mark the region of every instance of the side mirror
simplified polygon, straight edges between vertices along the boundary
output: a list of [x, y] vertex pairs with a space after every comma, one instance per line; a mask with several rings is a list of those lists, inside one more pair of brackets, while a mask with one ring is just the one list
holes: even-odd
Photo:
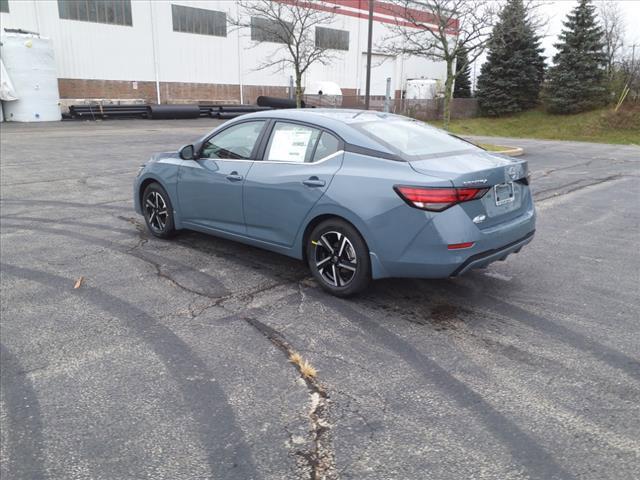
[[182, 147], [179, 151], [179, 155], [181, 159], [186, 160], [191, 160], [195, 159], [195, 150], [193, 145], [189, 144]]

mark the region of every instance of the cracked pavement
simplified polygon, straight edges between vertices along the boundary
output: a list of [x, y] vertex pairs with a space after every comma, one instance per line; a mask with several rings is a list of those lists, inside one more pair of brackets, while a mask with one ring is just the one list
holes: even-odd
[[[177, 148], [217, 125], [220, 121], [217, 120], [70, 122], [50, 124], [1, 124], [1, 317], [0, 476], [4, 479], [292, 479], [307, 478], [380, 479], [640, 479], [640, 147], [534, 140], [490, 139], [491, 143], [524, 146], [530, 166], [539, 216], [536, 239], [519, 254], [460, 278], [434, 281], [392, 279], [375, 282], [365, 294], [347, 301], [327, 296], [314, 283], [302, 262], [190, 231], [168, 242], [150, 237], [132, 208], [131, 185], [138, 166], [154, 152]], [[312, 384], [305, 380], [287, 356], [296, 350], [319, 371]], [[81, 275], [85, 278], [79, 290], [72, 287]]]

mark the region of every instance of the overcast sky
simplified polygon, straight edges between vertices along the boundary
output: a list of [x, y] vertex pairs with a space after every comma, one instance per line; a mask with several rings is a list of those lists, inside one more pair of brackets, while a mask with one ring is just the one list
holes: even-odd
[[[543, 27], [539, 33], [544, 36], [542, 41], [542, 45], [545, 49], [545, 55], [547, 58], [547, 65], [550, 65], [555, 51], [553, 44], [557, 42], [557, 36], [561, 31], [563, 26], [562, 24], [569, 12], [578, 4], [577, 0], [563, 0], [547, 1], [541, 0], [538, 10], [539, 14], [548, 21], [545, 27]], [[636, 56], [640, 55], [640, 0], [603, 0], [605, 1], [618, 3], [626, 21], [625, 30], [625, 43], [628, 49], [633, 43], [637, 44], [636, 49]], [[480, 70], [480, 66], [484, 61], [483, 57], [475, 64], [475, 74], [479, 76]], [[596, 6], [603, 2], [595, 1]], [[472, 77], [474, 75], [473, 68], [472, 70]]]
[[[560, 1], [543, 2], [539, 8], [540, 14], [549, 19], [548, 26], [540, 33], [548, 35], [543, 39], [546, 55], [550, 58], [556, 52], [552, 45], [557, 42], [557, 35], [562, 31], [562, 23], [565, 19], [568, 13], [577, 5], [577, 1], [573, 0], [560, 0]], [[626, 20], [626, 43], [630, 45], [633, 43], [640, 43], [640, 28], [637, 27], [640, 20], [640, 0], [609, 0], [610, 3], [618, 3], [623, 14]], [[595, 2], [597, 5], [603, 2]]]

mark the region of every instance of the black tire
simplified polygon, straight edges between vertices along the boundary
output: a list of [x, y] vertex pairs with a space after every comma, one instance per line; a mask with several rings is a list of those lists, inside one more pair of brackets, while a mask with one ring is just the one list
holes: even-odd
[[306, 247], [306, 256], [311, 273], [325, 290], [338, 297], [348, 297], [363, 291], [371, 281], [371, 271], [368, 247], [360, 234], [352, 225], [338, 218], [324, 220], [314, 228], [308, 238]]
[[168, 194], [160, 184], [156, 183], [152, 183], [146, 187], [143, 193], [141, 205], [147, 227], [150, 233], [156, 237], [165, 239], [171, 237], [175, 232], [175, 228], [173, 214], [173, 208]]

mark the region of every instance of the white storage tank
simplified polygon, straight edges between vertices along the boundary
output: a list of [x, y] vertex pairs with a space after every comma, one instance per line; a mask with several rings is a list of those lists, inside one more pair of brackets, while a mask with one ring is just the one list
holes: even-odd
[[59, 93], [54, 53], [50, 40], [35, 34], [25, 33], [3, 32], [0, 38], [0, 54], [8, 75], [16, 92], [17, 100], [3, 102], [5, 120], [21, 122], [56, 121], [61, 119], [59, 103]]
[[424, 79], [408, 79], [406, 82], [406, 89], [405, 98], [410, 100], [427, 99], [433, 99], [437, 97], [440, 89], [440, 81], [433, 79]]

